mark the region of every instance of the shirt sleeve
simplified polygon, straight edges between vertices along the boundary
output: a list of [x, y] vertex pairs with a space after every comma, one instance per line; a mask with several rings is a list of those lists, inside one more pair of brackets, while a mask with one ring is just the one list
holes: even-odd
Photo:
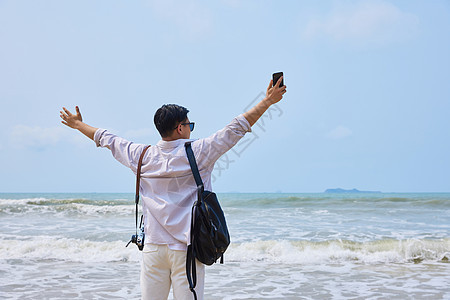
[[132, 170], [136, 174], [138, 161], [141, 154], [146, 145], [134, 143], [126, 140], [113, 134], [107, 130], [103, 129], [98, 129], [94, 135], [94, 141], [98, 147], [107, 148], [111, 151], [114, 158], [121, 163]]
[[197, 146], [196, 160], [198, 160], [200, 169], [215, 163], [220, 157], [238, 143], [238, 142], [247, 132], [251, 132], [251, 126], [243, 114], [241, 114], [235, 118], [226, 126], [212, 135], [206, 138], [197, 140], [193, 142], [193, 147]]

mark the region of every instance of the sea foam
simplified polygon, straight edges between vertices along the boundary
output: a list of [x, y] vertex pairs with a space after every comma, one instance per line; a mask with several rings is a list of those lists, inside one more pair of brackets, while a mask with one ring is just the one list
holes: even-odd
[[326, 241], [322, 242], [298, 241], [261, 241], [235, 244], [231, 244], [230, 248], [226, 253], [225, 258], [230, 261], [264, 261], [280, 263], [313, 264], [340, 262], [377, 263], [400, 263], [430, 261], [438, 261], [447, 262], [450, 257], [450, 239], [434, 240], [426, 240], [411, 239], [407, 240], [382, 240], [370, 242], [357, 242], [341, 240]]
[[[303, 264], [343, 263], [348, 262], [372, 264], [381, 263], [418, 263], [423, 261], [438, 262], [447, 262], [450, 257], [450, 239], [436, 240], [423, 240], [411, 239], [409, 240], [383, 240], [363, 243], [341, 240], [318, 242], [280, 240], [282, 241], [260, 241], [244, 243], [232, 243], [225, 254], [226, 261], [237, 262], [245, 262], [260, 261], [272, 263]], [[0, 245], [0, 257], [8, 259], [49, 260], [59, 260], [79, 262], [90, 262], [139, 261], [140, 255], [135, 247], [124, 248], [126, 241], [93, 241], [80, 239], [39, 236], [37, 237], [27, 237], [23, 240], [9, 239], [2, 239]]]
[[0, 243], [0, 257], [3, 259], [40, 260], [59, 260], [75, 262], [94, 262], [139, 261], [140, 257], [139, 252], [135, 247], [131, 247], [125, 248], [125, 241], [115, 241], [111, 242], [101, 241], [93, 241], [69, 238], [62, 238], [43, 236], [36, 237], [23, 240], [2, 239]]
[[70, 214], [93, 215], [105, 214], [120, 215], [128, 215], [133, 213], [134, 209], [133, 202], [125, 200], [104, 200], [104, 201], [84, 199], [57, 199], [35, 198], [26, 198], [22, 199], [0, 199], [0, 213], [9, 215], [18, 214], [25, 214], [48, 213], [60, 215]]

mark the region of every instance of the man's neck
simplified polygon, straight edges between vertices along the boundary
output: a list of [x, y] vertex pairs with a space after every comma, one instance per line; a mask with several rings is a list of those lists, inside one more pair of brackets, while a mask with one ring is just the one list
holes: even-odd
[[173, 141], [181, 139], [184, 139], [181, 137], [166, 137], [161, 139], [164, 141], [168, 141], [166, 142]]

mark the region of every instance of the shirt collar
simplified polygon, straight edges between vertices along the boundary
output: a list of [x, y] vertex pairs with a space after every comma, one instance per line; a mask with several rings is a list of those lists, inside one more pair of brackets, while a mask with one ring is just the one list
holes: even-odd
[[176, 148], [180, 146], [180, 145], [184, 145], [185, 143], [189, 141], [193, 141], [193, 139], [176, 139], [178, 140], [168, 141], [161, 140], [155, 145], [161, 148]]

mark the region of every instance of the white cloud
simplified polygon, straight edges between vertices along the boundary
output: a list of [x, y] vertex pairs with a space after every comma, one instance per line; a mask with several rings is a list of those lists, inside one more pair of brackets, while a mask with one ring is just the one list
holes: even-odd
[[344, 126], [340, 125], [328, 132], [326, 136], [331, 139], [337, 140], [338, 139], [342, 139], [352, 135], [352, 131], [348, 128]]
[[9, 134], [9, 147], [17, 149], [28, 149], [41, 150], [58, 145], [58, 144], [69, 143], [78, 147], [92, 146], [93, 142], [91, 141], [82, 134], [74, 130], [64, 126], [58, 127], [44, 127], [23, 125], [22, 124], [13, 126]]
[[417, 31], [418, 23], [418, 18], [413, 14], [401, 11], [400, 9], [391, 3], [383, 1], [369, 1], [361, 1], [348, 5], [336, 8], [326, 16], [318, 17], [309, 21], [303, 32], [303, 36], [310, 39], [324, 37], [339, 41], [344, 41], [384, 43], [399, 40], [409, 39]]
[[141, 128], [139, 129], [131, 129], [124, 132], [123, 137], [129, 140], [138, 142], [139, 141], [144, 142], [148, 141], [152, 138], [153, 138], [158, 135], [155, 134], [156, 130], [155, 128]]
[[36, 148], [40, 149], [57, 144], [66, 134], [64, 128], [60, 127], [43, 128], [38, 126], [17, 125], [12, 128], [10, 135], [10, 143], [12, 147], [17, 148]]
[[155, 14], [162, 19], [175, 25], [184, 37], [189, 40], [197, 40], [206, 36], [212, 31], [213, 22], [212, 21], [212, 15], [211, 11], [197, 0], [186, 0], [182, 1], [168, 0], [149, 0], [149, 3]]
[[[90, 147], [94, 145], [92, 141], [78, 131], [63, 126], [59, 127], [47, 127], [20, 125], [15, 125], [11, 130], [9, 134], [9, 146], [16, 149], [21, 149], [28, 148], [40, 150], [62, 143], [69, 143], [78, 147]], [[120, 135], [131, 141], [136, 141], [138, 140], [142, 142], [149, 140], [155, 136], [155, 129], [145, 128], [139, 129], [129, 129]]]

